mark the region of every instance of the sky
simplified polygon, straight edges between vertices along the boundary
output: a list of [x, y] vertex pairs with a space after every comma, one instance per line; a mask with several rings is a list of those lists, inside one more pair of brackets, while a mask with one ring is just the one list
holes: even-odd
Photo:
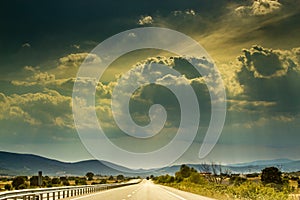
[[[300, 100], [300, 23], [300, 5], [298, 0], [194, 0], [186, 1], [174, 0], [158, 1], [84, 0], [69, 1], [5, 0], [0, 3], [0, 151], [31, 153], [68, 162], [72, 162], [94, 158], [81, 141], [74, 123], [72, 108], [72, 96], [74, 83], [81, 64], [93, 49], [104, 40], [123, 31], [135, 28], [148, 27], [168, 28], [186, 34], [202, 45], [213, 60], [221, 75], [225, 89], [227, 106], [225, 123], [220, 138], [211, 152], [205, 158], [199, 159], [198, 154], [210, 121], [212, 104], [205, 81], [209, 79], [209, 75], [201, 75], [190, 65], [189, 60], [194, 60], [205, 69], [211, 63], [205, 58], [198, 56], [188, 58], [165, 51], [152, 49], [137, 50], [123, 55], [113, 62], [96, 84], [95, 108], [99, 122], [108, 137], [115, 145], [133, 152], [150, 152], [162, 147], [173, 139], [180, 124], [180, 103], [171, 91], [160, 85], [150, 84], [138, 88], [131, 97], [129, 105], [132, 119], [136, 123], [144, 126], [151, 122], [147, 114], [152, 104], [160, 104], [166, 109], [167, 115], [166, 122], [159, 134], [147, 140], [132, 138], [122, 132], [114, 120], [111, 108], [111, 100], [114, 89], [122, 75], [127, 73], [130, 84], [142, 81], [148, 81], [156, 74], [142, 73], [156, 64], [163, 64], [167, 68], [177, 70], [181, 75], [171, 74], [163, 76], [160, 83], [181, 87], [187, 83], [193, 88], [197, 97], [201, 113], [196, 137], [189, 149], [174, 163], [200, 163], [205, 162], [238, 163], [256, 160], [284, 158], [299, 160]], [[92, 59], [101, 61], [101, 56], [92, 55]]]

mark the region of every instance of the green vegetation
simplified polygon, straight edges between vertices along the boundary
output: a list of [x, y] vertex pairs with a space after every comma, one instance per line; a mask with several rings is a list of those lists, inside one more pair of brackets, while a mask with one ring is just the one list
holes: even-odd
[[87, 185], [86, 178], [84, 177], [82, 178], [78, 178], [75, 180], [75, 184], [78, 185]]
[[266, 168], [262, 170], [261, 181], [265, 184], [275, 183], [276, 184], [282, 184], [282, 174], [279, 170], [278, 168], [274, 167], [270, 167]]
[[[115, 176], [107, 176], [95, 175], [95, 174], [91, 172], [87, 172], [85, 176], [71, 176], [55, 177], [43, 176], [42, 179], [42, 183], [41, 187], [54, 187], [68, 186], [85, 185], [105, 184], [116, 183], [130, 180], [132, 178], [125, 177], [124, 175], [120, 174], [114, 177]], [[36, 188], [40, 187], [38, 184], [38, 176], [33, 176], [29, 177], [25, 176], [17, 176], [15, 177], [6, 177], [0, 178], [0, 191], [7, 190], [7, 191], [12, 190], [23, 189]]]
[[8, 190], [12, 190], [12, 185], [10, 184], [5, 184], [4, 189], [10, 191]]
[[264, 200], [282, 200], [289, 199], [289, 195], [295, 188], [289, 185], [289, 177], [283, 177], [280, 171], [276, 167], [267, 168], [262, 171], [261, 178], [257, 177], [257, 174], [247, 177], [248, 176], [231, 175], [228, 173], [223, 173], [219, 166], [213, 164], [209, 167], [215, 168], [209, 172], [200, 173], [186, 165], [182, 165], [179, 171], [175, 173], [175, 176], [166, 175], [155, 177], [153, 178], [154, 182], [186, 191], [222, 200], [226, 199], [255, 200], [263, 199]]
[[27, 182], [27, 177], [17, 176], [19, 177], [15, 177], [12, 182], [12, 187], [16, 189], [23, 189], [27, 188], [26, 180]]
[[94, 174], [95, 173], [89, 172], [87, 174], [86, 172], [86, 177], [87, 177], [89, 181], [93, 180]]
[[116, 179], [120, 181], [123, 181], [125, 179], [124, 175], [121, 174], [117, 176]]

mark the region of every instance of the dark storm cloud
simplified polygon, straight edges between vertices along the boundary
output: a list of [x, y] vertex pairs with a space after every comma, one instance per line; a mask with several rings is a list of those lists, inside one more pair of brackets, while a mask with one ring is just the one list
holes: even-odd
[[298, 113], [300, 108], [299, 106], [300, 96], [298, 92], [300, 89], [300, 77], [299, 54], [299, 47], [291, 50], [274, 50], [257, 46], [253, 46], [251, 49], [242, 51], [245, 53], [239, 59], [242, 64], [241, 70], [238, 74], [238, 79], [241, 85], [243, 86], [245, 94], [251, 100], [274, 102], [278, 103], [274, 110], [284, 112], [294, 112]]

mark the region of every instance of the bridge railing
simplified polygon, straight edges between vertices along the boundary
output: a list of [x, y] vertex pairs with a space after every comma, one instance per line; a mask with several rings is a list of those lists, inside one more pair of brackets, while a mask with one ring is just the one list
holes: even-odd
[[3, 192], [0, 193], [0, 200], [55, 200], [65, 198], [92, 193], [110, 189], [120, 187], [136, 184], [140, 182], [140, 180], [135, 180], [137, 181], [133, 181], [126, 183], [102, 184], [96, 185], [94, 185], [74, 186], [58, 187], [48, 188], [28, 189], [11, 191]]

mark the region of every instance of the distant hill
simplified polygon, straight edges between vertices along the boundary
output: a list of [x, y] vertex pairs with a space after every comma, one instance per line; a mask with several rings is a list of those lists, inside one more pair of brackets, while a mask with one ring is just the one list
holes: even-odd
[[300, 161], [296, 161], [288, 159], [276, 159], [272, 160], [260, 160], [246, 163], [234, 164], [228, 165], [224, 167], [227, 167], [234, 172], [240, 173], [244, 173], [261, 172], [261, 170], [267, 167], [273, 166], [278, 167], [281, 171], [288, 172], [293, 172], [300, 171]]
[[268, 165], [277, 165], [293, 162], [293, 160], [289, 159], [276, 159], [272, 160], [261, 160], [250, 162], [234, 164], [229, 165], [231, 166], [240, 167], [247, 166], [251, 166]]
[[[156, 175], [167, 174], [174, 175], [179, 169], [181, 165], [175, 165], [157, 169], [153, 169], [153, 171], [139, 170], [132, 170], [127, 168], [103, 161], [101, 162], [97, 160], [89, 160], [71, 163], [63, 162], [31, 154], [21, 154], [5, 152], [0, 152], [0, 175], [35, 175], [39, 171], [43, 171], [43, 175], [56, 176], [65, 176], [69, 175], [78, 176], [84, 176], [89, 170], [95, 174], [108, 175], [114, 175], [123, 174], [129, 176], [148, 176], [151, 174]], [[227, 169], [234, 173], [244, 173], [242, 174], [259, 172], [266, 167], [273, 166], [279, 167], [281, 171], [292, 172], [300, 171], [300, 161], [296, 161], [287, 159], [278, 159], [274, 160], [262, 160], [245, 163], [226, 165], [222, 165], [223, 172]], [[199, 171], [203, 171], [201, 164], [187, 164]], [[102, 163], [110, 164], [108, 165], [118, 167], [115, 169], [111, 168]], [[115, 170], [119, 168], [121, 171]]]
[[[96, 174], [109, 175], [115, 175], [123, 173], [107, 166], [103, 164], [97, 160], [90, 160], [72, 163], [61, 162], [56, 160], [46, 158], [39, 156], [28, 154], [21, 154], [5, 152], [0, 152], [0, 174], [5, 175], [32, 175], [37, 174], [38, 171], [43, 171], [43, 174], [48, 175], [54, 176], [73, 175], [85, 175], [88, 170]], [[134, 170], [127, 169], [125, 168], [129, 175], [131, 170], [134, 175]]]

